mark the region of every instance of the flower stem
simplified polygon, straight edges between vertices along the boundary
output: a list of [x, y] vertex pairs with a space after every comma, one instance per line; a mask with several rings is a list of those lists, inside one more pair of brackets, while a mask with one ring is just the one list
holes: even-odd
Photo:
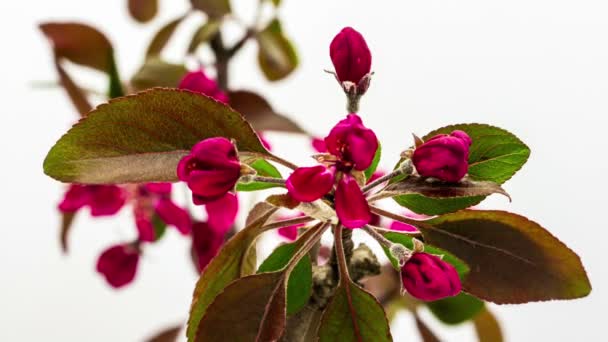
[[395, 177], [401, 174], [401, 170], [397, 169], [388, 174], [385, 175], [369, 183], [362, 188], [362, 191], [364, 194], [368, 192], [377, 186], [380, 185], [385, 182], [390, 180]]
[[409, 224], [413, 226], [418, 227], [422, 225], [426, 225], [423, 222], [416, 220], [408, 218], [404, 216], [387, 211], [372, 205], [370, 205], [370, 209], [373, 213], [404, 223]]
[[297, 224], [306, 223], [315, 220], [314, 218], [305, 216], [306, 217], [300, 217], [284, 220], [276, 221], [268, 224], [263, 227], [264, 231], [272, 229], [278, 228], [295, 225]]
[[366, 225], [361, 228], [379, 243], [382, 247], [390, 248], [394, 243], [387, 239], [381, 234], [376, 231], [376, 228], [369, 225]]
[[276, 184], [283, 185], [284, 187], [285, 183], [285, 180], [281, 178], [268, 177], [258, 176], [251, 176], [250, 180], [253, 182], [260, 182]]
[[[339, 224], [334, 227], [334, 236], [335, 250], [340, 278], [340, 283], [346, 284], [350, 278], [348, 271], [348, 263], [346, 258], [344, 246], [343, 241], [344, 237], [343, 233], [345, 232], [342, 225]], [[347, 232], [350, 231], [352, 235], [352, 230], [346, 230]]]
[[284, 166], [293, 170], [297, 169], [299, 167], [298, 166], [284, 159], [272, 154], [265, 154], [257, 152], [241, 151], [239, 151], [239, 155], [242, 156], [247, 157], [251, 157], [273, 161]]

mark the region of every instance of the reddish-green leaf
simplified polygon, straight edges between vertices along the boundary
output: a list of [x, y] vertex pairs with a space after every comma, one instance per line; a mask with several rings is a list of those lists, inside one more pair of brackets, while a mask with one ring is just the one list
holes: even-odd
[[129, 12], [134, 19], [140, 22], [147, 22], [153, 19], [156, 15], [158, 11], [158, 0], [128, 0], [128, 6]]
[[424, 342], [440, 342], [440, 340], [426, 324], [421, 319], [418, 314], [414, 312], [414, 316], [417, 328], [423, 341]]
[[200, 322], [196, 335], [195, 341], [200, 342], [247, 341], [275, 341], [279, 339], [285, 327], [285, 308], [286, 304], [285, 285], [285, 272], [273, 272], [249, 276], [239, 279], [228, 286], [211, 304]]
[[250, 223], [242, 230], [226, 243], [219, 253], [210, 263], [203, 272], [195, 287], [188, 323], [187, 332], [188, 341], [194, 341], [196, 336], [199, 324], [208, 307], [217, 295], [230, 283], [239, 277], [242, 261], [249, 247], [256, 237], [264, 231], [263, 226], [268, 219], [278, 208], [263, 202], [254, 207], [251, 211], [248, 220]]
[[76, 84], [65, 70], [61, 64], [58, 58], [55, 58], [55, 64], [56, 70], [59, 76], [59, 80], [61, 85], [64, 89], [77, 111], [80, 115], [82, 117], [86, 116], [89, 111], [91, 111], [92, 107], [86, 95], [81, 88], [76, 85]]
[[177, 181], [176, 167], [179, 160], [186, 155], [193, 145], [206, 138], [220, 136], [235, 140], [240, 151], [248, 151], [263, 154], [268, 154], [250, 125], [237, 113], [228, 107], [206, 96], [188, 91], [157, 88], [134, 95], [116, 99], [98, 107], [71, 129], [51, 149], [44, 162], [44, 169], [46, 174], [60, 181], [95, 184], [132, 183], [162, 181]]
[[135, 74], [131, 80], [131, 84], [136, 91], [144, 90], [156, 87], [164, 87], [177, 88], [181, 79], [185, 76], [188, 71], [183, 65], [168, 63], [158, 58], [151, 58], [146, 60], [140, 69]]
[[266, 78], [270, 81], [275, 81], [283, 79], [291, 73], [298, 66], [298, 59], [296, 51], [292, 44], [285, 36], [283, 32], [279, 21], [275, 19], [263, 30], [256, 36], [259, 44], [258, 59], [259, 64]]
[[465, 293], [460, 293], [458, 296], [450, 297], [431, 302], [426, 302], [428, 307], [435, 317], [444, 323], [454, 325], [468, 321], [477, 315], [484, 307], [483, 301]]
[[222, 21], [217, 19], [210, 19], [201, 26], [194, 34], [188, 47], [187, 51], [190, 55], [195, 52], [198, 46], [208, 41], [220, 31]]
[[210, 17], [214, 18], [218, 18], [223, 16], [231, 12], [230, 0], [191, 0], [192, 7], [196, 9], [200, 10], [206, 13]]
[[565, 245], [538, 224], [516, 214], [500, 211], [467, 210], [445, 215], [426, 221], [418, 226], [424, 237], [425, 242], [446, 250], [470, 265], [470, 270], [463, 289], [479, 298], [497, 303], [520, 303], [558, 299], [570, 299], [583, 297], [589, 294], [591, 287], [584, 269], [578, 256]]
[[466, 178], [460, 182], [447, 184], [440, 182], [430, 182], [420, 177], [413, 176], [406, 179], [390, 185], [379, 193], [372, 196], [370, 200], [378, 200], [383, 198], [392, 197], [410, 194], [418, 194], [430, 198], [451, 198], [470, 197], [485, 196], [496, 193], [504, 195], [510, 198], [507, 192], [501, 188], [499, 184], [489, 181], [477, 181]]
[[154, 336], [147, 340], [147, 342], [173, 342], [177, 341], [178, 338], [181, 330], [182, 330], [182, 325], [177, 325], [179, 326], [172, 327], [162, 331], [158, 333]]
[[349, 280], [340, 282], [340, 285], [336, 288], [334, 296], [324, 312], [318, 332], [319, 342], [339, 341], [375, 342], [388, 341], [392, 341], [389, 325], [384, 311], [382, 307], [373, 296]]
[[491, 312], [485, 307], [480, 313], [476, 315], [473, 321], [478, 338], [479, 342], [503, 342], [503, 337], [499, 322], [497, 320]]
[[160, 55], [162, 51], [169, 41], [179, 24], [184, 20], [186, 16], [185, 15], [177, 18], [169, 22], [161, 28], [155, 35], [148, 46], [146, 54], [146, 59], [154, 56]]
[[40, 29], [51, 42], [55, 55], [59, 58], [64, 58], [69, 60], [74, 63], [93, 68], [107, 73], [111, 67], [112, 46], [108, 39], [101, 32], [90, 26], [84, 24], [67, 22], [65, 23], [45, 23], [40, 25]]
[[252, 125], [256, 131], [265, 131], [270, 130], [293, 133], [299, 133], [306, 134], [306, 132], [296, 123], [290, 119], [280, 114], [276, 113], [265, 99], [259, 95], [250, 91], [241, 90], [229, 92], [230, 103], [231, 107], [244, 116]]

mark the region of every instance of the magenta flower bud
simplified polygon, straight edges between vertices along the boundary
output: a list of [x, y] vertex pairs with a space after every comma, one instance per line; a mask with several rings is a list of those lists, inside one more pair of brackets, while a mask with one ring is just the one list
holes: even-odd
[[344, 174], [337, 187], [335, 194], [335, 206], [338, 218], [345, 227], [353, 229], [362, 227], [370, 222], [372, 218], [372, 215], [367, 201], [355, 179], [349, 174]]
[[291, 197], [296, 200], [302, 202], [312, 202], [324, 196], [332, 189], [334, 182], [334, 173], [326, 167], [321, 165], [310, 167], [301, 167], [295, 170], [286, 180], [286, 186]]
[[219, 251], [223, 243], [223, 235], [216, 234], [212, 228], [210, 228], [208, 224], [203, 222], [197, 222], [192, 227], [192, 255], [198, 270], [202, 272], [208, 264]]
[[113, 246], [105, 250], [100, 256], [97, 262], [96, 268], [98, 272], [102, 274], [110, 285], [115, 288], [119, 288], [132, 282], [135, 276], [139, 260], [139, 250], [134, 246], [130, 244], [122, 244]]
[[418, 173], [424, 177], [433, 177], [446, 182], [458, 182], [464, 177], [468, 170], [468, 165], [469, 149], [472, 142], [471, 138], [463, 131], [456, 130], [449, 134], [441, 134], [433, 137], [415, 149], [412, 158], [413, 163]]
[[368, 168], [372, 162], [378, 146], [378, 141], [374, 132], [364, 126], [361, 119], [357, 114], [351, 113], [344, 119], [334, 126], [325, 140], [328, 152], [339, 158], [344, 167], [350, 168], [351, 167], [357, 170], [362, 171]]
[[182, 181], [186, 182], [188, 186], [193, 193], [193, 199], [195, 204], [205, 204], [219, 199], [234, 188], [240, 177], [240, 164], [235, 147], [228, 139], [221, 137], [216, 137], [203, 140], [195, 145], [192, 149], [191, 153], [180, 160], [177, 169], [178, 178]]
[[342, 82], [349, 81], [358, 84], [361, 79], [371, 71], [371, 62], [372, 58], [371, 53], [362, 35], [351, 27], [345, 27], [335, 36], [330, 45], [330, 54], [338, 79]]
[[206, 204], [207, 220], [209, 226], [219, 235], [223, 236], [228, 232], [235, 222], [237, 216], [239, 205], [238, 199], [236, 195], [232, 193], [228, 193], [219, 199]]
[[201, 93], [214, 99], [220, 102], [227, 104], [229, 99], [227, 95], [220, 89], [216, 81], [210, 78], [206, 75], [202, 69], [196, 71], [188, 72], [182, 79], [179, 84], [178, 88], [189, 90], [195, 92]]
[[445, 262], [438, 257], [427, 253], [414, 253], [406, 263], [401, 268], [401, 275], [403, 286], [409, 294], [416, 298], [426, 301], [432, 301], [457, 295], [461, 290], [461, 283], [456, 269], [451, 265]]
[[176, 227], [181, 234], [186, 235], [190, 234], [192, 223], [189, 213], [184, 209], [178, 206], [171, 200], [167, 198], [162, 198], [156, 203], [155, 210], [162, 221], [169, 225]]
[[172, 188], [172, 184], [170, 183], [145, 183], [144, 188], [150, 193], [162, 196], [169, 196], [171, 193]]

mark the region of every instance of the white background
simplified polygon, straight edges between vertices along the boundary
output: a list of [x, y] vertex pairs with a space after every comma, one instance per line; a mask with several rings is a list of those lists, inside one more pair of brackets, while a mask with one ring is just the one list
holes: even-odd
[[[364, 34], [373, 53], [374, 82], [360, 109], [366, 125], [373, 128], [384, 144], [383, 166], [392, 167], [399, 151], [410, 144], [410, 132], [421, 134], [450, 123], [473, 122], [491, 123], [514, 132], [533, 149], [529, 162], [506, 186], [514, 202], [492, 196], [483, 206], [519, 212], [542, 224], [581, 255], [595, 290], [586, 299], [491, 308], [500, 318], [509, 341], [596, 341], [605, 335], [604, 319], [608, 271], [605, 265], [606, 222], [606, 173], [608, 169], [605, 132], [608, 110], [608, 2], [584, 0], [441, 1], [437, 0], [377, 1], [286, 1], [280, 12], [286, 31], [298, 47], [302, 66], [286, 81], [269, 85], [255, 66], [255, 46], [249, 43], [232, 68], [233, 84], [262, 90], [280, 111], [290, 114], [310, 130], [323, 135], [344, 113], [344, 100], [333, 79], [321, 70], [331, 66], [327, 48], [331, 39], [344, 25], [352, 25]], [[98, 26], [114, 42], [121, 74], [126, 78], [139, 66], [145, 46], [157, 28], [186, 9], [186, 1], [161, 1], [163, 15], [148, 26], [135, 25], [127, 15], [125, 1], [93, 1], [58, 0], [52, 1], [0, 1], [1, 74], [2, 112], [0, 131], [2, 160], [0, 264], [0, 341], [138, 341], [156, 330], [186, 320], [195, 276], [188, 259], [188, 241], [172, 231], [161, 244], [148, 249], [133, 287], [113, 292], [94, 271], [95, 258], [104, 247], [134, 235], [129, 211], [124, 211], [120, 219], [92, 220], [81, 214], [71, 237], [72, 251], [68, 256], [61, 255], [57, 241], [58, 217], [55, 208], [63, 187], [42, 174], [42, 161], [49, 148], [70, 126], [76, 114], [59, 89], [35, 90], [30, 82], [55, 80], [49, 47], [34, 25], [45, 20], [81, 20]], [[300, 161], [308, 159], [294, 157], [294, 151], [304, 151], [304, 141], [270, 135], [278, 153]], [[394, 326], [395, 341], [418, 340], [411, 318], [403, 314]], [[440, 328], [439, 335], [448, 342], [473, 340], [472, 327]], [[191, 20], [167, 56], [175, 61], [198, 20]], [[243, 17], [250, 20], [253, 5], [244, 0], [234, 0]], [[103, 91], [104, 80], [85, 72], [93, 87]]]

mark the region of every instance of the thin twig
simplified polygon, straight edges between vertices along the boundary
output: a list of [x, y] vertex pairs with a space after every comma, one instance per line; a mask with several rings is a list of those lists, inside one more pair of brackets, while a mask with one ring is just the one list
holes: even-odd
[[338, 267], [339, 272], [340, 276], [340, 282], [346, 284], [350, 278], [348, 272], [348, 268], [345, 255], [343, 242], [342, 240], [343, 226], [339, 224], [334, 227], [334, 239], [335, 249]]
[[284, 220], [276, 221], [268, 224], [263, 227], [263, 230], [268, 230], [278, 228], [295, 225], [297, 224], [306, 223], [315, 220], [314, 218], [305, 216], [306, 217], [300, 217]]
[[393, 242], [392, 242], [376, 231], [375, 227], [373, 227], [369, 225], [366, 225], [361, 228], [366, 232], [373, 238], [381, 245], [384, 247], [389, 248], [393, 245]]
[[266, 159], [275, 162], [293, 170], [297, 169], [299, 167], [298, 166], [273, 154], [265, 154], [257, 152], [244, 151], [240, 151], [239, 154], [242, 156], [248, 156], [255, 157], [261, 159]]
[[401, 174], [401, 170], [397, 169], [388, 174], [385, 175], [369, 183], [362, 188], [362, 191], [364, 194], [368, 192], [377, 186]]
[[415, 227], [419, 227], [419, 226], [424, 224], [423, 222], [416, 220], [408, 218], [404, 216], [387, 211], [375, 206], [371, 205], [370, 206], [370, 210], [374, 213], [394, 220], [397, 221], [415, 226]]
[[258, 176], [251, 176], [251, 181], [256, 182], [272, 183], [273, 184], [285, 185], [285, 180], [281, 178], [268, 177]]

